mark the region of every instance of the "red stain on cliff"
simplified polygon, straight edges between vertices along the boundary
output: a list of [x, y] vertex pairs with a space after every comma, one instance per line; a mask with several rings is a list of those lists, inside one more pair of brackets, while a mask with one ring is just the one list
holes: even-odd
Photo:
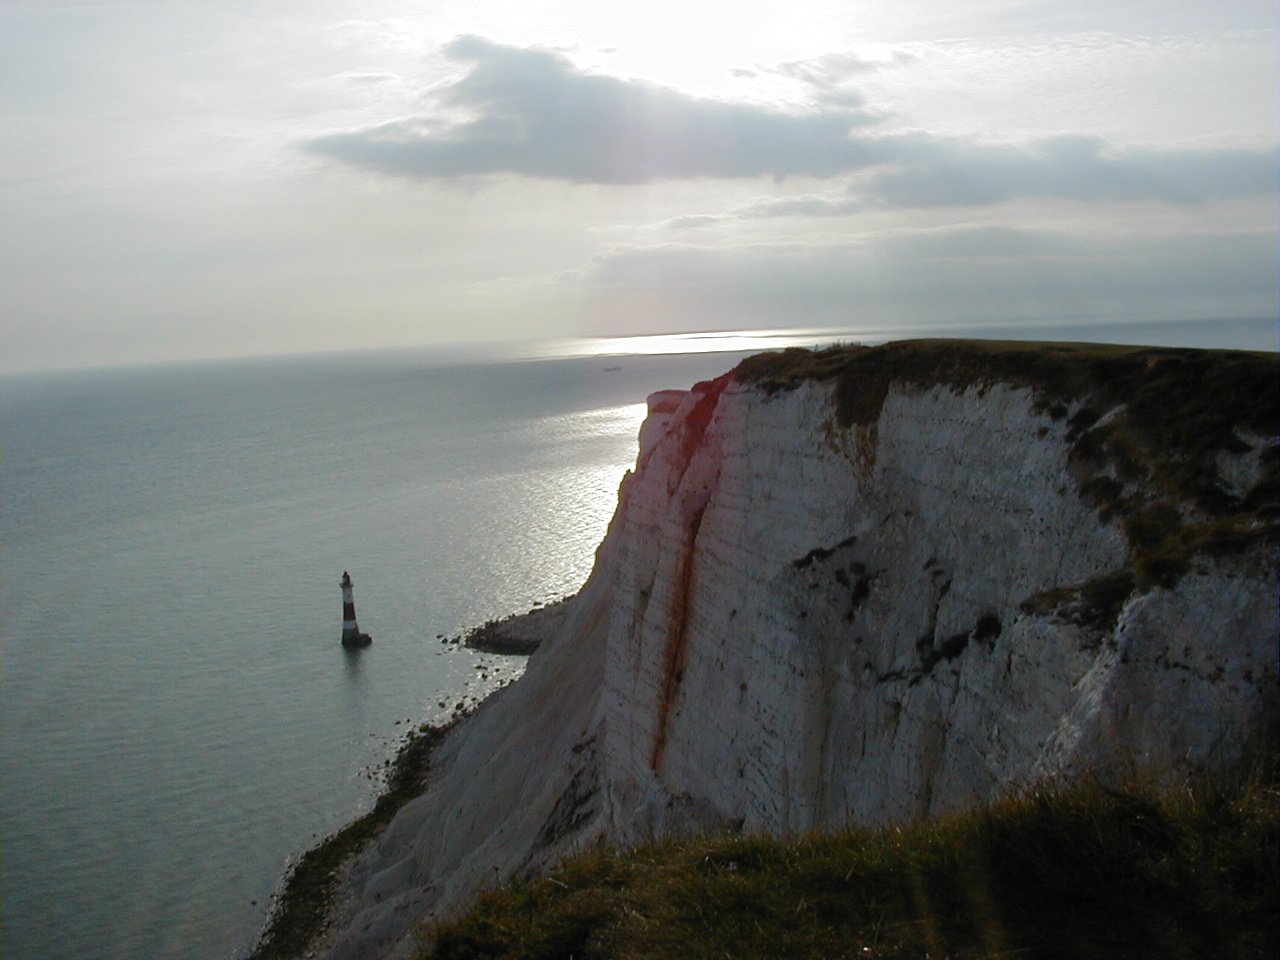
[[666, 743], [671, 711], [684, 671], [687, 647], [689, 605], [693, 590], [693, 562], [694, 542], [704, 511], [700, 509], [695, 516], [692, 528], [682, 548], [675, 572], [676, 581], [663, 658], [663, 680], [658, 708], [657, 727], [651, 757], [651, 769], [656, 772], [660, 767]]
[[[663, 676], [658, 707], [656, 732], [650, 762], [652, 771], [657, 772], [661, 764], [667, 739], [672, 709], [684, 672], [688, 638], [690, 605], [694, 594], [694, 556], [697, 537], [712, 491], [713, 482], [700, 488], [680, 490], [678, 508], [682, 516], [683, 536], [680, 552], [675, 567], [671, 606], [663, 655]], [[733, 379], [730, 373], [714, 380], [696, 384], [691, 392], [700, 395], [680, 426], [679, 453], [682, 482], [694, 457], [702, 447], [705, 434], [723, 391]], [[718, 462], [708, 476], [718, 477]]]

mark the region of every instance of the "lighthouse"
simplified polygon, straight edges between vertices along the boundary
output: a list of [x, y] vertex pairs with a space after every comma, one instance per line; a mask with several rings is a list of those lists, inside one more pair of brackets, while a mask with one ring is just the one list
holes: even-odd
[[360, 632], [357, 624], [352, 589], [352, 582], [348, 572], [344, 571], [340, 583], [342, 591], [343, 607], [343, 626], [341, 640], [342, 645], [347, 648], [368, 646], [371, 642], [371, 637], [367, 634]]

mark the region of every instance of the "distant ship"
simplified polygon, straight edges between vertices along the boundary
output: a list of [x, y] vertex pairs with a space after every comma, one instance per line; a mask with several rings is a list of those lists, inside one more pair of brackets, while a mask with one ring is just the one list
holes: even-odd
[[372, 643], [371, 636], [359, 630], [356, 619], [352, 589], [352, 582], [348, 572], [344, 571], [340, 583], [342, 589], [343, 605], [343, 626], [341, 640], [342, 646], [349, 648], [355, 648], [366, 647]]

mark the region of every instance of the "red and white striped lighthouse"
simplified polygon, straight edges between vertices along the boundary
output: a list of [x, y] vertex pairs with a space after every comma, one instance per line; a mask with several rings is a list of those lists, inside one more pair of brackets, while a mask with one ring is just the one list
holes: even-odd
[[359, 630], [356, 619], [352, 588], [352, 582], [348, 572], [344, 571], [340, 583], [342, 589], [343, 605], [343, 625], [341, 642], [344, 647], [357, 647], [366, 646], [371, 643], [371, 637]]

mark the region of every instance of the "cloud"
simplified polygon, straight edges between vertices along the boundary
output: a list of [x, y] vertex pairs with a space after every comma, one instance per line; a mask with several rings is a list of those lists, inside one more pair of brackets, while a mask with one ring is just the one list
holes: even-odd
[[724, 217], [713, 215], [687, 215], [675, 217], [663, 222], [660, 226], [664, 229], [680, 230], [693, 229], [707, 226], [711, 226], [724, 221]]
[[345, 72], [347, 73], [336, 74], [329, 78], [336, 82], [363, 85], [373, 85], [391, 82], [398, 82], [402, 79], [398, 74], [387, 72]]
[[754, 202], [737, 211], [737, 216], [744, 219], [783, 217], [824, 217], [845, 216], [866, 209], [867, 205], [864, 201], [851, 198], [837, 198], [833, 199], [810, 195], [779, 198]]
[[1054, 257], [1064, 260], [1075, 259], [1082, 262], [1093, 257], [1097, 240], [1085, 241], [1068, 233], [1057, 231], [993, 225], [914, 230], [890, 234], [880, 240], [880, 254], [917, 263], [937, 263], [956, 260], [983, 261], [996, 259], [1013, 260], [1039, 259]]
[[[885, 118], [868, 109], [860, 96], [843, 86], [845, 79], [879, 66], [853, 56], [833, 56], [782, 65], [777, 71], [804, 81], [818, 104], [805, 111], [695, 97], [650, 83], [582, 72], [558, 52], [507, 46], [469, 35], [445, 46], [447, 57], [470, 66], [464, 75], [432, 91], [433, 113], [312, 139], [304, 146], [316, 154], [395, 176], [440, 179], [503, 174], [586, 183], [627, 185], [674, 179], [785, 177], [850, 177], [846, 197], [777, 199], [735, 212], [741, 217], [849, 215], [865, 208], [909, 208], [993, 205], [1020, 198], [1048, 198], [1087, 202], [1159, 201], [1179, 205], [1277, 193], [1277, 149], [1114, 147], [1098, 136], [1061, 135], [1019, 144], [880, 128]], [[676, 227], [709, 223], [705, 218], [677, 222]]]
[[864, 200], [853, 198], [832, 198], [813, 195], [798, 195], [791, 197], [772, 198], [754, 201], [722, 214], [692, 214], [670, 218], [659, 225], [662, 229], [681, 230], [701, 228], [740, 220], [765, 219], [784, 217], [813, 218], [847, 216], [867, 209], [868, 205]]
[[862, 97], [845, 85], [850, 80], [887, 67], [909, 64], [915, 60], [917, 56], [904, 51], [896, 51], [886, 60], [873, 60], [850, 53], [827, 54], [807, 60], [786, 62], [769, 71], [799, 81], [808, 87], [820, 103], [835, 105], [862, 105]]
[[1020, 199], [1048, 199], [1098, 203], [1156, 201], [1177, 205], [1191, 205], [1246, 197], [1274, 195], [1280, 185], [1280, 156], [1275, 149], [1205, 149], [1109, 148], [1101, 138], [1074, 135], [1042, 139], [1027, 145], [991, 144], [918, 134], [882, 139], [880, 150], [892, 161], [849, 180], [843, 194], [823, 196], [810, 194], [753, 201], [721, 214], [690, 215], [663, 226], [701, 226], [717, 222], [788, 217], [797, 218], [845, 217], [871, 209], [915, 209], [945, 207], [985, 207]]
[[648, 83], [585, 73], [555, 52], [504, 46], [476, 37], [462, 37], [445, 47], [447, 57], [473, 65], [467, 74], [436, 92], [437, 104], [466, 118], [449, 121], [438, 116], [407, 118], [364, 130], [318, 137], [306, 145], [312, 152], [395, 175], [432, 179], [502, 173], [594, 183], [635, 184], [674, 178], [812, 175], [826, 177], [878, 161], [876, 141], [852, 138], [851, 132], [875, 119], [852, 103], [798, 114], [758, 105], [698, 98]]
[[1208, 149], [1110, 148], [1100, 137], [1067, 135], [1038, 140], [1028, 145], [990, 144], [921, 135], [899, 139], [893, 147], [897, 162], [891, 168], [878, 171], [856, 188], [874, 205], [885, 207], [983, 206], [1020, 198], [1049, 198], [1082, 201], [1158, 201], [1181, 204], [1276, 193], [1279, 160], [1276, 149]]

